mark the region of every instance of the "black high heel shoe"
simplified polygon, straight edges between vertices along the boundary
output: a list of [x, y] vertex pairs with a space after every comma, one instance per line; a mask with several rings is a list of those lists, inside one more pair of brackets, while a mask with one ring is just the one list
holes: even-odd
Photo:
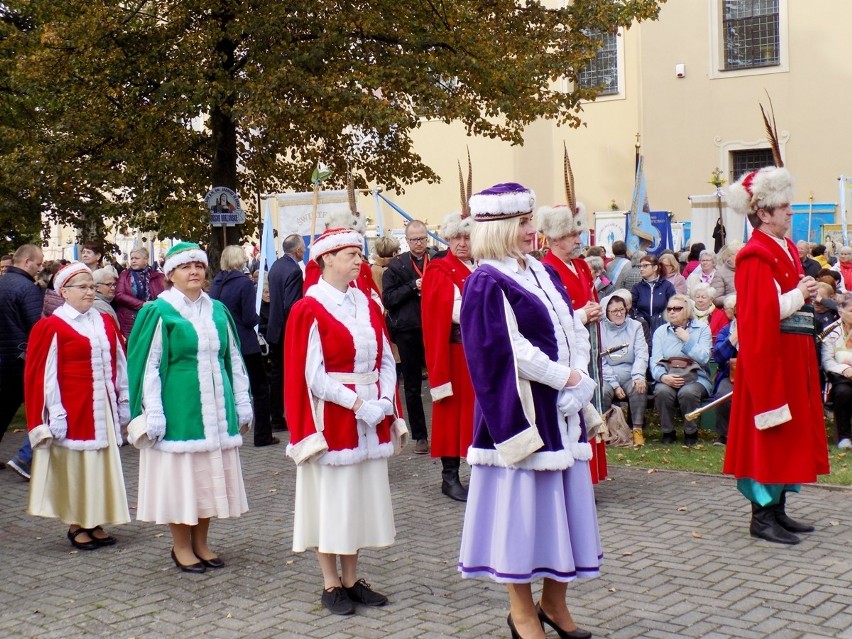
[[181, 571], [185, 572], [198, 574], [206, 572], [206, 566], [201, 562], [196, 563], [187, 565], [181, 564], [177, 558], [173, 547], [171, 553], [171, 557], [176, 565]]
[[507, 623], [510, 629], [511, 634], [513, 639], [523, 639], [517, 630], [515, 626], [510, 612], [507, 618]]
[[561, 628], [543, 612], [540, 603], [536, 605], [536, 611], [541, 622], [548, 625], [554, 630], [555, 630], [560, 639], [589, 639], [593, 636], [590, 631], [578, 627], [572, 631], [566, 631]]

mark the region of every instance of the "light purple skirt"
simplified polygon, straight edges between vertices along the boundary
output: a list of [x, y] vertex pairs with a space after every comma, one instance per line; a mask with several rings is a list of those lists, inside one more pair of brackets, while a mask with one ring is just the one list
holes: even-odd
[[577, 461], [572, 467], [563, 471], [536, 471], [477, 465], [471, 466], [470, 483], [458, 567], [464, 578], [486, 578], [501, 583], [527, 583], [540, 578], [548, 578], [563, 582], [599, 576], [599, 568], [603, 558], [597, 523], [595, 502], [588, 462]]

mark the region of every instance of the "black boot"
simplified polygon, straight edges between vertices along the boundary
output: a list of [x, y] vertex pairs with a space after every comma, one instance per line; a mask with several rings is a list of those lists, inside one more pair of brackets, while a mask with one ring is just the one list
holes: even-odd
[[792, 545], [800, 543], [799, 537], [784, 529], [778, 522], [775, 515], [775, 505], [764, 507], [752, 502], [752, 517], [750, 527], [750, 536], [760, 538], [775, 543], [779, 543]]
[[442, 457], [442, 493], [454, 500], [466, 503], [468, 495], [468, 489], [462, 485], [459, 477], [460, 459], [457, 457]]
[[776, 521], [787, 531], [791, 533], [806, 533], [813, 532], [815, 529], [813, 525], [798, 522], [788, 517], [785, 511], [786, 499], [786, 495], [787, 491], [782, 491], [779, 503], [773, 507]]

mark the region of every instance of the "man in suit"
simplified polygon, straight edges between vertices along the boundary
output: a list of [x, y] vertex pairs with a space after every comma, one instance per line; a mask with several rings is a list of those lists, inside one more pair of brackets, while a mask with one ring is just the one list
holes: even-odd
[[286, 431], [284, 414], [283, 390], [284, 386], [283, 349], [287, 319], [293, 304], [302, 297], [303, 273], [300, 263], [305, 253], [305, 242], [299, 234], [291, 234], [284, 239], [282, 248], [284, 255], [273, 263], [268, 275], [270, 306], [266, 338], [270, 348], [270, 404], [272, 431]]
[[413, 220], [406, 226], [405, 235], [410, 250], [392, 259], [382, 277], [383, 290], [382, 300], [386, 310], [388, 327], [399, 350], [408, 419], [416, 455], [429, 453], [428, 436], [421, 396], [422, 372], [425, 365], [425, 356], [421, 317], [421, 288], [423, 275], [429, 263], [427, 226], [422, 221]]

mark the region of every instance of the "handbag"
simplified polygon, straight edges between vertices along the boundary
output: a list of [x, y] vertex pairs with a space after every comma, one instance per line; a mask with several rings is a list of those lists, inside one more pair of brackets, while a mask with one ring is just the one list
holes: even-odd
[[257, 339], [261, 354], [263, 357], [267, 357], [270, 351], [270, 347], [267, 341], [262, 333], [256, 332]]
[[685, 383], [689, 383], [697, 381], [697, 371], [701, 368], [693, 359], [683, 356], [673, 356], [675, 357], [665, 358], [658, 361], [666, 368], [667, 374], [676, 376], [684, 379]]

